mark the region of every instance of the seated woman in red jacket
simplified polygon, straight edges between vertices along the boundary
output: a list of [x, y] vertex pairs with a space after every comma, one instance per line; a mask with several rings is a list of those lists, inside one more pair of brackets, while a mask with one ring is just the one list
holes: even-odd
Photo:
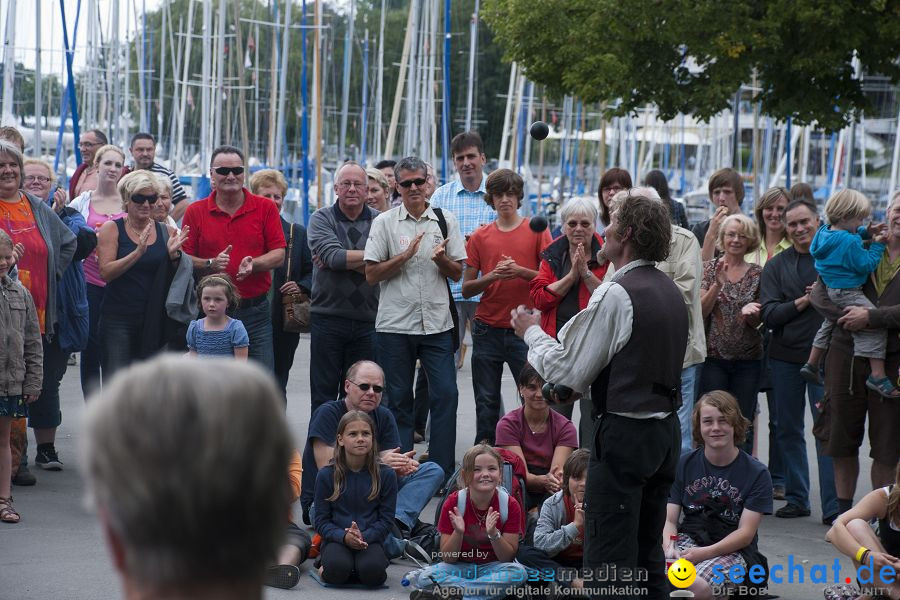
[[[596, 204], [589, 199], [573, 198], [564, 205], [560, 212], [563, 235], [548, 246], [541, 254], [541, 261], [538, 273], [531, 281], [530, 288], [531, 299], [536, 309], [541, 310], [541, 327], [547, 333], [555, 337], [559, 331], [569, 320], [586, 307], [593, 291], [599, 286], [608, 268], [608, 263], [600, 264], [596, 261], [597, 253], [603, 245], [603, 240], [594, 229], [599, 215]], [[581, 421], [579, 429], [581, 446], [587, 447], [591, 430], [591, 400], [586, 393], [580, 400]], [[572, 404], [559, 407], [558, 411], [572, 419]]]

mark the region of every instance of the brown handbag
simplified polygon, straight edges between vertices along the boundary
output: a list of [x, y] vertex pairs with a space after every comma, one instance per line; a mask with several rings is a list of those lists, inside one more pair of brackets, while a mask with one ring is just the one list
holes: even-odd
[[[305, 333], [309, 331], [310, 321], [310, 296], [302, 290], [297, 293], [282, 293], [283, 331], [291, 333]], [[291, 223], [286, 270], [286, 277], [290, 279], [291, 273], [292, 251], [294, 239], [294, 224]]]

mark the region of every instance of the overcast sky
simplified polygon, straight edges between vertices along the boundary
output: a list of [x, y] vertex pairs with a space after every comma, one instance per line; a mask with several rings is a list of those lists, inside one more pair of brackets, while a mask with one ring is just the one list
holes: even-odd
[[[16, 1], [14, 49], [16, 62], [24, 63], [27, 68], [33, 68], [35, 63], [37, 33], [36, 10], [39, 3], [41, 12], [41, 48], [42, 72], [63, 75], [65, 71], [65, 64], [62, 20], [59, 0], [0, 0], [0, 47], [6, 47], [8, 15], [11, 2]], [[81, 0], [81, 16], [78, 27], [74, 65], [76, 72], [85, 66], [85, 56], [82, 52], [86, 41], [88, 8], [89, 2], [96, 2], [103, 39], [108, 40], [111, 33], [112, 5], [117, 0]], [[127, 23], [131, 23], [130, 30], [134, 30], [136, 8], [139, 23], [144, 7], [148, 11], [157, 10], [162, 0], [118, 0], [120, 4], [120, 36], [124, 37]], [[64, 0], [70, 43], [73, 35], [78, 0]]]

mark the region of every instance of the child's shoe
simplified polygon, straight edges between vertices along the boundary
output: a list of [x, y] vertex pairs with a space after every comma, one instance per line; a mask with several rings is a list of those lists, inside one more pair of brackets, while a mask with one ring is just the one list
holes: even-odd
[[809, 363], [805, 363], [800, 370], [801, 377], [809, 384], [822, 385], [824, 383], [821, 377], [818, 369]]
[[866, 387], [876, 392], [886, 398], [900, 398], [900, 390], [895, 387], [889, 378], [885, 377], [877, 379], [870, 375], [866, 381]]

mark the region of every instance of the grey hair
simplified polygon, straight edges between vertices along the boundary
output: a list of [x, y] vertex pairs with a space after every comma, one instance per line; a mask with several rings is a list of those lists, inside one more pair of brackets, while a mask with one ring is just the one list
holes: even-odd
[[274, 560], [290, 505], [288, 466], [294, 447], [285, 419], [281, 397], [271, 376], [251, 364], [222, 359], [193, 359], [170, 355], [140, 363], [118, 373], [86, 406], [85, 434], [80, 443], [89, 503], [100, 513], [105, 525], [121, 543], [124, 550], [124, 568], [129, 577], [143, 585], [159, 587], [192, 585], [205, 582], [261, 582], [265, 567]]
[[360, 368], [364, 366], [372, 366], [380, 372], [383, 383], [385, 380], [385, 376], [382, 367], [376, 362], [369, 360], [361, 360], [352, 364], [348, 369], [346, 375], [346, 379], [352, 380], [356, 375]]
[[6, 154], [13, 157], [18, 164], [19, 170], [20, 186], [24, 170], [24, 156], [18, 147], [18, 146], [6, 140], [0, 139], [0, 154]]
[[609, 212], [611, 213], [617, 210], [625, 200], [631, 197], [644, 197], [652, 201], [663, 202], [658, 192], [655, 188], [648, 186], [640, 186], [631, 188], [617, 192], [609, 201]]
[[399, 180], [399, 175], [400, 171], [417, 172], [421, 171], [427, 175], [427, 165], [420, 158], [413, 156], [402, 158], [394, 167], [394, 172], [395, 178]]
[[140, 190], [147, 188], [152, 188], [158, 192], [161, 188], [157, 174], [141, 169], [129, 173], [123, 176], [119, 181], [117, 185], [117, 189], [122, 199], [122, 203], [123, 209], [126, 209], [132, 195]]
[[592, 223], [596, 223], [599, 216], [599, 212], [595, 202], [591, 199], [580, 197], [570, 199], [565, 203], [560, 211], [560, 222], [564, 223], [568, 221], [569, 217], [576, 215], [585, 215], [589, 217]]
[[164, 174], [160, 173], [153, 173], [156, 177], [158, 184], [159, 190], [168, 192], [171, 197], [173, 192], [173, 188], [172, 183], [168, 176]]
[[15, 247], [12, 239], [6, 231], [0, 228], [0, 247], [7, 247], [11, 249]]

